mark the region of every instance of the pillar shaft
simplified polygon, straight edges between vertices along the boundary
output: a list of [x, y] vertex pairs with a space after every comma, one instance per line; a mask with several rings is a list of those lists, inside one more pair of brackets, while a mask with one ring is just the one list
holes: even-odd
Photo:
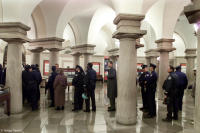
[[32, 64], [38, 64], [40, 67], [40, 52], [32, 52]]
[[195, 127], [196, 133], [198, 133], [200, 130], [200, 29], [198, 29], [198, 33], [197, 37], [198, 41], [197, 50], [197, 71], [196, 80], [196, 84], [195, 99], [195, 116], [194, 114], [195, 118], [194, 116], [195, 120]]
[[160, 54], [160, 58], [159, 71], [159, 75], [158, 86], [159, 90], [158, 88], [158, 95], [159, 93], [158, 97], [159, 99], [163, 99], [164, 97], [163, 91], [162, 87], [164, 82], [166, 79], [168, 74], [167, 70], [169, 66], [169, 52], [161, 52]]
[[6, 23], [0, 23], [0, 31], [4, 31], [0, 33], [0, 39], [4, 40], [4, 41], [8, 42], [7, 61], [6, 80], [6, 87], [7, 85], [10, 89], [11, 99], [11, 113], [19, 113], [21, 112], [23, 108], [22, 103], [22, 47], [23, 43], [26, 43], [28, 39], [27, 40], [26, 34], [27, 36], [27, 31], [31, 29], [30, 28], [23, 24], [18, 22], [10, 22]]
[[73, 56], [73, 64], [74, 68], [77, 66], [75, 65], [80, 65], [80, 55], [78, 54], [74, 55]]
[[50, 70], [51, 72], [51, 67], [57, 65], [55, 64], [59, 64], [59, 51], [54, 50], [56, 51], [52, 50], [50, 52], [50, 61], [49, 59], [50, 66]]
[[117, 56], [111, 56], [110, 58], [113, 63], [113, 68], [118, 69], [116, 68], [117, 66]]
[[194, 74], [193, 70], [195, 67], [195, 58], [186, 58], [187, 62], [186, 70], [186, 74], [188, 79], [188, 83], [190, 86], [193, 82], [195, 77], [194, 78]]
[[140, 38], [147, 32], [140, 29], [141, 22], [144, 18], [144, 16], [138, 15], [123, 14], [119, 14], [115, 19], [114, 22], [117, 26], [117, 30], [113, 35], [113, 37], [119, 39], [120, 41], [119, 57], [118, 72], [118, 82], [117, 80], [118, 88], [118, 93], [117, 106], [116, 119], [118, 123], [128, 125], [132, 124], [136, 124], [137, 116], [137, 99], [136, 82], [137, 58], [137, 54], [136, 49], [138, 46], [136, 42], [136, 39]]
[[84, 70], [88, 69], [87, 68], [87, 64], [90, 62], [91, 58], [91, 54], [83, 54], [84, 62]]
[[22, 72], [22, 43], [20, 44], [16, 42], [11, 42], [13, 43], [8, 43], [7, 63], [6, 78], [6, 86], [8, 86], [10, 87], [11, 99], [11, 113], [18, 113], [22, 111], [22, 80], [21, 76]]
[[146, 63], [148, 66], [151, 62], [151, 59], [148, 57], [146, 57]]
[[127, 38], [125, 39], [120, 39], [120, 47], [119, 66], [118, 75], [119, 73], [118, 80], [118, 95], [117, 110], [117, 114], [116, 118], [119, 123], [126, 124], [135, 124], [136, 122], [137, 116], [137, 112], [136, 108], [137, 104], [137, 100], [136, 82], [133, 81], [136, 81], [136, 64], [137, 60], [136, 51], [135, 45], [136, 43], [134, 39]]
[[172, 47], [172, 42], [174, 42], [174, 39], [168, 39], [162, 38], [164, 39], [157, 40], [156, 42], [158, 46], [158, 52], [160, 52], [159, 70], [158, 85], [157, 90], [158, 88], [158, 99], [162, 100], [164, 99], [163, 88], [162, 89], [163, 84], [167, 77], [168, 73], [167, 71], [169, 66], [169, 52], [171, 52], [176, 49]]

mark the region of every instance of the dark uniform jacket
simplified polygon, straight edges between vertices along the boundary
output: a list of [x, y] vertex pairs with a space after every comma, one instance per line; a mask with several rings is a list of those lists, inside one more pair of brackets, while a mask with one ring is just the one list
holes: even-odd
[[149, 77], [150, 77], [150, 73], [148, 72], [144, 72], [140, 75], [139, 80], [139, 84], [141, 87], [142, 88], [146, 88], [146, 84]]
[[157, 75], [155, 71], [153, 71], [153, 73], [152, 71], [150, 75], [147, 79], [147, 83], [146, 85], [147, 87], [147, 91], [150, 92], [155, 92], [157, 87]]
[[83, 88], [84, 82], [84, 76], [85, 76], [84, 72], [76, 72], [76, 73], [72, 81], [72, 85], [76, 87], [74, 88], [81, 88], [79, 89]]
[[89, 92], [91, 89], [95, 89], [96, 87], [96, 71], [92, 69], [89, 69], [86, 71], [86, 75], [84, 79], [84, 85]]
[[114, 68], [110, 68], [108, 72], [108, 74], [107, 79], [108, 77], [107, 86], [107, 96], [110, 98], [116, 98], [117, 96], [117, 79], [116, 70]]
[[53, 90], [53, 86], [55, 78], [56, 78], [57, 74], [56, 72], [52, 72], [50, 77], [49, 78], [47, 85], [47, 88], [51, 89], [52, 90]]
[[165, 94], [169, 97], [173, 97], [177, 96], [178, 92], [178, 76], [173, 72], [171, 73], [170, 73], [164, 83], [162, 88], [167, 92]]
[[186, 89], [188, 84], [188, 80], [186, 74], [180, 71], [177, 71], [175, 72], [178, 77], [179, 81], [178, 79], [178, 87], [184, 90], [185, 89]]

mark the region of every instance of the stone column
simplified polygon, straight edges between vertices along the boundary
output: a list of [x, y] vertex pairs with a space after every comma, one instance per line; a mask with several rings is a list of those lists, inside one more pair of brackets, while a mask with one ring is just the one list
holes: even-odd
[[88, 62], [89, 63], [91, 59], [91, 57], [94, 53], [94, 49], [96, 46], [95, 45], [87, 44], [81, 44], [83, 45], [78, 45], [71, 47], [72, 52], [75, 53], [79, 53], [83, 55], [84, 61], [84, 68], [82, 69], [86, 70]]
[[73, 55], [72, 53], [73, 59], [73, 66], [75, 69], [76, 65], [80, 65], [80, 58], [81, 54], [79, 53], [74, 53]]
[[110, 56], [110, 58], [113, 63], [113, 68], [115, 68], [116, 70], [117, 64], [117, 60], [118, 56]]
[[141, 22], [144, 18], [144, 16], [137, 15], [123, 14], [119, 14], [114, 20], [114, 24], [118, 25], [117, 26], [117, 30], [113, 35], [113, 37], [119, 39], [120, 41], [119, 57], [118, 74], [118, 93], [117, 106], [116, 119], [118, 123], [123, 124], [129, 125], [132, 124], [136, 124], [137, 116], [137, 98], [136, 83], [137, 55], [136, 49], [137, 47], [136, 43], [136, 39], [140, 38], [147, 32], [140, 29]]
[[110, 59], [113, 63], [113, 66], [116, 70], [117, 68], [116, 69], [117, 65], [117, 61], [119, 56], [119, 48], [116, 48], [108, 50], [109, 55]]
[[199, 18], [200, 10], [200, 1], [198, 0], [192, 0], [193, 4], [189, 4], [191, 5], [185, 7], [184, 10], [184, 12], [190, 24], [191, 24], [197, 23], [198, 28], [197, 32], [196, 36], [197, 35], [198, 44], [197, 45], [197, 68], [196, 83], [195, 100], [195, 112], [194, 117], [195, 125], [194, 123], [195, 133], [199, 133], [200, 129], [200, 21], [199, 23], [200, 17]]
[[8, 42], [7, 62], [6, 81], [6, 86], [10, 87], [11, 101], [11, 113], [18, 113], [22, 112], [23, 107], [22, 102], [22, 57], [22, 47], [23, 43], [27, 42], [28, 38], [27, 40], [26, 34], [27, 36], [27, 31], [31, 29], [25, 25], [21, 23], [9, 22], [11, 23], [0, 23], [0, 39], [4, 40], [4, 41]]
[[48, 72], [51, 72], [51, 67], [56, 64], [59, 64], [59, 51], [63, 50], [62, 45], [62, 43], [64, 40], [60, 38], [54, 37], [50, 37], [48, 38], [42, 38], [36, 39], [31, 41], [30, 46], [29, 48], [32, 49], [46, 49], [50, 51], [49, 68], [50, 71]]
[[188, 81], [188, 85], [191, 85], [194, 80], [194, 74], [193, 70], [195, 67], [195, 63], [196, 53], [196, 49], [186, 49], [185, 52], [186, 56], [185, 57], [187, 61], [186, 72], [187, 77], [189, 82]]
[[146, 56], [146, 63], [148, 66], [151, 62], [151, 61], [150, 57]]
[[49, 49], [50, 53], [49, 64], [50, 73], [51, 71], [52, 66], [56, 66], [54, 65], [59, 64], [59, 53], [60, 49]]
[[169, 66], [169, 52], [171, 52], [176, 49], [174, 47], [173, 49], [172, 42], [174, 42], [174, 39], [159, 39], [161, 40], [157, 40], [156, 42], [158, 46], [157, 51], [160, 52], [160, 56], [159, 69], [158, 84], [157, 90], [158, 94], [158, 99], [163, 100], [164, 98], [163, 90], [162, 87], [164, 82], [167, 77], [168, 73], [167, 71]]
[[91, 58], [92, 54], [90, 53], [85, 53], [83, 54], [84, 62], [84, 70], [88, 69], [87, 68], [87, 64], [91, 61]]
[[30, 50], [32, 53], [32, 62], [30, 63], [34, 64], [38, 64], [40, 67], [40, 55], [43, 50], [42, 48], [40, 49], [34, 49]]

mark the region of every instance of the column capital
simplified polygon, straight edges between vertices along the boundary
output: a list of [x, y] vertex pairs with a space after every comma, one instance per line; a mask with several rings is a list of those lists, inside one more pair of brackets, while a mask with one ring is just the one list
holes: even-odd
[[71, 47], [72, 52], [77, 53], [85, 54], [89, 54], [93, 55], [94, 53], [94, 49], [96, 46], [97, 45], [87, 44], [81, 44], [83, 45], [78, 45]]
[[81, 53], [77, 52], [73, 52], [69, 54], [73, 56], [79, 56], [77, 57], [81, 56]]
[[30, 29], [30, 27], [26, 26], [26, 25], [19, 22], [3, 22], [1, 23], [0, 24], [0, 39], [1, 39], [7, 42], [14, 42], [17, 43], [15, 42], [23, 43], [28, 42], [31, 40], [27, 38], [27, 31], [31, 30]]
[[196, 58], [197, 54], [196, 51], [198, 50], [195, 48], [190, 48], [192, 49], [187, 49], [186, 48], [185, 53], [186, 57], [185, 55], [186, 60], [188, 58]]
[[199, 18], [200, 14], [200, 1], [198, 0], [193, 0], [192, 4], [189, 5], [184, 7], [184, 12], [190, 24], [199, 22], [200, 20], [200, 16]]
[[41, 47], [48, 50], [59, 50], [57, 51], [63, 50], [62, 46], [62, 42], [64, 42], [64, 39], [59, 38], [55, 37], [50, 37], [48, 38], [43, 38], [35, 39], [30, 42], [29, 47], [32, 49], [34, 49], [38, 47]]
[[119, 55], [119, 48], [114, 48], [109, 50], [108, 49], [109, 56], [112, 57], [118, 57]]
[[33, 53], [40, 53], [44, 51], [45, 50], [41, 47], [38, 47], [34, 49], [27, 49]]
[[155, 49], [159, 52], [171, 52], [177, 49], [175, 48], [174, 48], [172, 43], [176, 40], [172, 39], [161, 38], [161, 39], [155, 41], [156, 44], [157, 42], [157, 49]]
[[114, 24], [117, 25], [117, 30], [115, 33], [114, 31], [113, 38], [121, 39], [124, 38], [131, 38], [136, 39], [140, 38], [147, 33], [146, 32], [145, 30], [140, 30], [141, 22], [144, 18], [146, 16], [142, 15], [125, 14], [118, 14], [114, 20]]
[[146, 54], [146, 58], [155, 57], [159, 57], [159, 53], [158, 53], [157, 49], [150, 49], [145, 51]]

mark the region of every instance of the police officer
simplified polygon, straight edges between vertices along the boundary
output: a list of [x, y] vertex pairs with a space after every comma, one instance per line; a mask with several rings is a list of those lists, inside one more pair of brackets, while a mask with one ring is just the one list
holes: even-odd
[[156, 66], [156, 65], [151, 63], [150, 66], [150, 75], [148, 79], [147, 80], [146, 87], [147, 87], [148, 103], [148, 109], [149, 107], [148, 114], [144, 117], [147, 118], [152, 118], [156, 116], [156, 105], [155, 96], [157, 84], [157, 73], [155, 72]]
[[86, 92], [88, 97], [85, 102], [86, 102], [86, 110], [83, 111], [86, 112], [90, 112], [90, 98], [92, 102], [92, 111], [95, 112], [96, 110], [95, 96], [96, 80], [96, 72], [93, 68], [92, 69], [93, 65], [92, 63], [88, 63], [87, 67], [86, 74], [84, 81], [84, 87], [86, 88]]
[[49, 77], [47, 84], [47, 88], [49, 88], [50, 92], [51, 105], [48, 107], [54, 107], [55, 106], [54, 93], [54, 89], [53, 85], [56, 77], [58, 75], [56, 71], [56, 66], [52, 66], [52, 72], [50, 76]]
[[27, 84], [28, 94], [27, 94], [29, 98], [29, 100], [31, 104], [32, 109], [33, 111], [38, 109], [38, 103], [37, 99], [38, 101], [37, 97], [38, 93], [37, 88], [37, 78], [35, 74], [33, 73], [32, 68], [33, 67], [28, 67], [29, 71], [26, 76], [27, 77], [23, 77], [26, 78], [27, 82]]
[[[173, 66], [169, 66], [168, 71], [169, 74], [163, 85], [163, 90], [164, 88], [165, 92], [164, 94], [166, 95], [167, 111], [168, 111], [167, 116], [163, 121], [167, 122], [171, 122], [173, 120], [171, 119], [178, 120], [178, 97], [177, 99], [178, 93], [178, 76], [174, 72], [174, 68]], [[172, 116], [173, 113], [173, 118]]]
[[83, 100], [82, 95], [84, 90], [83, 86], [84, 84], [84, 80], [85, 74], [81, 66], [77, 65], [76, 68], [75, 76], [74, 77], [72, 81], [72, 85], [75, 87], [74, 94], [74, 108], [71, 110], [74, 111], [82, 110], [83, 106]]
[[149, 78], [150, 74], [148, 71], [147, 65], [142, 65], [142, 71], [143, 71], [139, 78], [139, 84], [141, 88], [141, 92], [142, 96], [143, 107], [141, 108], [139, 109], [143, 111], [148, 111], [148, 98], [146, 86], [147, 80]]
[[183, 98], [184, 94], [184, 90], [186, 89], [188, 85], [188, 81], [187, 77], [185, 73], [181, 72], [181, 66], [177, 66], [176, 68], [176, 72], [175, 72], [178, 77], [179, 81], [178, 79], [179, 82], [178, 87], [178, 106], [180, 111], [182, 111]]
[[31, 65], [32, 69], [32, 73], [33, 73], [36, 79], [37, 87], [37, 101], [41, 100], [40, 99], [40, 87], [39, 86], [42, 80], [41, 73], [40, 73], [38, 69], [37, 71], [36, 65]]

